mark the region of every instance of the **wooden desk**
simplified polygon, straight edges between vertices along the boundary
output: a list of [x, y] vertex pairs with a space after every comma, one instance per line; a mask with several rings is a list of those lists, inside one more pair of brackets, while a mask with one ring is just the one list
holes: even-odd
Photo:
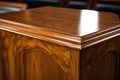
[[120, 71], [119, 67], [120, 67], [119, 63], [120, 43], [119, 44], [120, 38], [120, 25], [119, 27], [120, 21], [117, 15], [110, 13], [98, 12], [94, 11], [82, 10], [83, 11], [78, 10], [50, 7], [42, 7], [44, 8], [39, 8], [18, 12], [14, 12], [10, 13], [0, 14], [0, 70], [0, 80], [118, 80], [120, 79], [119, 75]]

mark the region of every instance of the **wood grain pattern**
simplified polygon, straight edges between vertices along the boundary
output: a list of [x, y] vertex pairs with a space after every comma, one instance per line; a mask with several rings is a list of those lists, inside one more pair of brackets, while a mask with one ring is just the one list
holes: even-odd
[[[44, 8], [39, 8], [27, 10], [19, 12], [15, 12], [3, 14], [0, 15], [0, 29], [10, 31], [19, 34], [27, 36], [36, 38], [37, 39], [41, 39], [45, 41], [50, 42], [57, 44], [64, 45], [62, 46], [67, 46], [72, 48], [81, 49], [81, 36], [83, 38], [88, 36], [89, 37], [88, 35], [91, 35], [98, 34], [97, 36], [92, 36], [86, 40], [92, 39], [100, 35], [105, 35], [103, 34], [99, 34], [100, 33], [104, 33], [108, 32], [111, 33], [113, 29], [111, 28], [115, 27], [120, 24], [120, 20], [119, 20], [118, 16], [112, 13], [99, 12], [95, 11], [87, 10], [78, 10], [62, 8], [50, 7], [42, 7]], [[114, 35], [111, 35], [106, 38], [102, 37], [99, 39], [107, 39], [117, 34], [112, 34]], [[92, 15], [96, 16], [97, 17], [91, 17]], [[108, 28], [110, 29], [112, 30], [108, 30]], [[91, 44], [91, 43], [87, 44], [87, 45]], [[94, 40], [92, 42], [93, 44]], [[92, 18], [92, 20], [90, 19]], [[84, 41], [83, 39], [82, 40]]]
[[[3, 80], [118, 80], [120, 79], [119, 75], [120, 71], [120, 60], [119, 56], [120, 52], [120, 42], [119, 44], [120, 38], [120, 20], [119, 20], [117, 15], [110, 13], [99, 12], [86, 10], [81, 11], [77, 10], [60, 8], [48, 7], [44, 7], [42, 8], [38, 8], [19, 12], [15, 12], [3, 14], [0, 15], [0, 79]], [[93, 24], [95, 21], [96, 26], [93, 25], [95, 24], [90, 25], [89, 21], [91, 21], [90, 15], [86, 17], [84, 12], [86, 12], [86, 11], [90, 14], [96, 16], [95, 20], [93, 20]]]
[[[1, 31], [0, 32], [0, 41], [3, 46], [2, 51], [4, 51], [0, 53], [0, 61], [1, 66], [0, 67], [0, 79], [3, 80], [78, 80], [78, 76], [79, 56], [79, 50], [72, 50], [69, 48], [53, 44], [45, 42], [31, 38], [22, 36], [7, 32]], [[5, 73], [4, 77], [2, 72], [5, 72], [4, 75]]]
[[[91, 15], [88, 14], [88, 15], [85, 14], [86, 17], [83, 16], [85, 15], [81, 13], [85, 11], [80, 10], [68, 9], [64, 8], [48, 7], [42, 7], [44, 8], [40, 8], [25, 10], [26, 11], [15, 12], [3, 14], [0, 15], [1, 20], [0, 21], [2, 21], [10, 23], [15, 24], [15, 23], [19, 25], [19, 24], [27, 26], [31, 25], [29, 26], [31, 26], [50, 29], [64, 33], [71, 34], [77, 36], [82, 36], [93, 33], [94, 32], [95, 32], [106, 29], [113, 26], [119, 25], [120, 21], [118, 16], [112, 13], [100, 12], [88, 10], [86, 13], [90, 13], [94, 15], [98, 15], [97, 16], [94, 20], [94, 16], [92, 22], [93, 22], [97, 23], [96, 20], [99, 21], [94, 30], [93, 29], [91, 33], [87, 33], [83, 35], [80, 34], [80, 29], [83, 27], [79, 24], [82, 24], [81, 18], [82, 16], [86, 19], [84, 20], [88, 20], [88, 17], [89, 19]], [[86, 22], [86, 24], [91, 24], [88, 22]], [[35, 15], [37, 16], [34, 16]]]
[[82, 77], [81, 80], [118, 80], [120, 79], [119, 76], [120, 64], [119, 66], [120, 62], [120, 58], [119, 60], [120, 54], [120, 46], [119, 42], [120, 40], [120, 36], [118, 37], [116, 37], [106, 41], [104, 41], [101, 43], [94, 45], [93, 46], [82, 49], [81, 51], [82, 55], [81, 53], [82, 64], [80, 65], [83, 65], [81, 69], [82, 70], [81, 74], [82, 72], [81, 77]]

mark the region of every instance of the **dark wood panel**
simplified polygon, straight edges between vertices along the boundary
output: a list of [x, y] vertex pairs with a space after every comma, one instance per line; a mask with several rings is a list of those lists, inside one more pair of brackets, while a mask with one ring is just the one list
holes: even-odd
[[119, 80], [119, 72], [120, 64], [119, 66], [120, 60], [119, 62], [120, 50], [120, 43], [119, 45], [120, 35], [118, 38], [114, 38], [110, 40], [108, 40], [104, 42], [98, 44], [87, 48], [85, 48], [81, 51], [82, 55], [81, 53], [82, 65], [81, 63], [82, 67], [81, 70], [82, 70], [81, 74], [82, 78], [82, 80]]

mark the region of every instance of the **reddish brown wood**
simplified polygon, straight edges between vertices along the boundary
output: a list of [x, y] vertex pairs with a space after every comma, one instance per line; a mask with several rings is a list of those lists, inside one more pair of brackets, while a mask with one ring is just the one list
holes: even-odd
[[[15, 12], [6, 14], [1, 14], [0, 17], [1, 18], [0, 21], [2, 28], [6, 27], [7, 31], [8, 30], [24, 35], [26, 35], [32, 37], [39, 38], [43, 40], [45, 40], [59, 44], [57, 43], [59, 43], [63, 45], [66, 45], [70, 47], [79, 48], [80, 50], [81, 42], [81, 37], [87, 37], [88, 34], [91, 34], [96, 32], [96, 34], [100, 34], [95, 36], [97, 36], [101, 35], [100, 32], [103, 33], [107, 32], [111, 30], [112, 32], [112, 27], [114, 27], [117, 25], [119, 25], [120, 21], [117, 15], [116, 15], [112, 13], [107, 13], [94, 11], [88, 10], [82, 10], [82, 11], [70, 9], [50, 7], [45, 7], [43, 8], [39, 8], [23, 11], [19, 12]], [[8, 27], [7, 28], [8, 25], [11, 25], [11, 27]], [[41, 34], [41, 37], [38, 36]], [[93, 35], [93, 38], [91, 37], [92, 40], [94, 37]], [[13, 25], [14, 23], [14, 27], [12, 27]], [[94, 17], [90, 17], [93, 16], [94, 14]], [[106, 29], [109, 28], [110, 30]], [[87, 28], [90, 27], [90, 29]], [[25, 27], [28, 26], [30, 27]], [[69, 27], [66, 27], [67, 26]], [[54, 35], [55, 34], [57, 35]], [[31, 36], [32, 35], [34, 36]], [[104, 37], [103, 38], [104, 40]]]
[[88, 10], [78, 10], [62, 8], [48, 7], [42, 7], [44, 8], [39, 8], [22, 11], [18, 12], [14, 12], [2, 14], [0, 14], [0, 79], [3, 80], [120, 80], [119, 75], [120, 71], [119, 67], [120, 61], [119, 63], [120, 45], [119, 43], [120, 39], [120, 21], [117, 15], [110, 13], [100, 12]]
[[20, 35], [12, 33], [5, 31], [0, 30], [0, 45], [2, 45], [0, 56], [0, 79], [3, 80], [78, 80], [79, 76], [78, 74], [79, 66], [79, 50], [73, 49], [75, 50], [71, 50], [70, 48], [63, 46], [57, 45], [39, 40], [33, 38], [27, 37]]
[[81, 54], [82, 64], [80, 65], [83, 65], [81, 69], [82, 70], [81, 74], [82, 72], [81, 76], [81, 80], [119, 80], [120, 78], [119, 78], [120, 62], [120, 58], [119, 60], [120, 54], [120, 47], [119, 49], [120, 43], [119, 45], [120, 36], [113, 38], [109, 40], [103, 41], [103, 42], [89, 47], [82, 49], [80, 53], [83, 53]]

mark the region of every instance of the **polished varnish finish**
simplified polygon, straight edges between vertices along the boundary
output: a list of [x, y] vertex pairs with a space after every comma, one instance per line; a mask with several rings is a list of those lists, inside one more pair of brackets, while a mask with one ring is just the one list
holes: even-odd
[[[110, 13], [99, 12], [95, 11], [87, 10], [77, 10], [60, 8], [44, 7], [43, 8], [39, 8], [28, 10], [25, 11], [2, 14], [0, 16], [0, 23], [4, 23], [0, 26], [4, 26], [3, 27], [8, 24], [9, 25], [13, 25], [14, 23], [14, 27], [7, 27], [7, 29], [8, 29], [15, 32], [15, 31], [18, 33], [31, 36], [31, 34], [37, 36], [38, 34], [38, 33], [43, 35], [40, 36], [48, 38], [48, 35], [51, 42], [52, 41], [51, 39], [52, 37], [57, 40], [61, 42], [62, 42], [63, 39], [64, 41], [63, 43], [64, 44], [74, 44], [70, 47], [81, 48], [79, 47], [81, 44], [81, 37], [88, 37], [84, 35], [86, 35], [91, 34], [96, 32], [97, 33], [102, 31], [106, 29], [109, 31], [107, 28], [111, 29], [111, 31], [114, 25], [114, 27], [120, 24], [120, 21], [117, 15]], [[68, 42], [66, 43], [64, 43], [64, 42]], [[30, 27], [25, 27], [28, 26]], [[14, 28], [16, 27], [17, 29]], [[29, 31], [29, 35], [28, 33]], [[48, 33], [49, 31], [49, 35]], [[42, 39], [44, 39], [43, 37]], [[56, 40], [55, 42], [57, 42]], [[55, 34], [57, 35], [54, 35]]]
[[120, 21], [117, 15], [110, 13], [100, 12], [88, 10], [76, 10], [64, 8], [46, 7], [42, 7], [44, 8], [39, 8], [22, 11], [18, 12], [14, 12], [2, 14], [0, 14], [0, 50], [1, 48], [0, 57], [0, 80], [119, 80], [119, 74], [120, 70], [119, 67], [119, 63], [120, 43], [119, 45], [120, 37]]
[[0, 31], [0, 38], [1, 36], [0, 43], [0, 80], [78, 80], [79, 74], [78, 76], [79, 58], [79, 51], [75, 49], [73, 51], [72, 49], [67, 47], [54, 44], [50, 43], [35, 39], [35, 38], [26, 37], [21, 35], [16, 34], [3, 31]]

